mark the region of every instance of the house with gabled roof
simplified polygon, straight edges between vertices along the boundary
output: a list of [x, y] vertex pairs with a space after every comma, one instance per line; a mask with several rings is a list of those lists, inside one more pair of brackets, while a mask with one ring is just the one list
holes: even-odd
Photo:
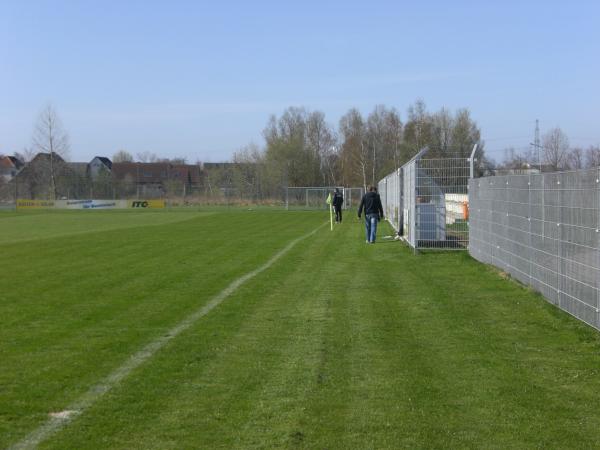
[[45, 199], [78, 198], [87, 195], [89, 189], [85, 173], [86, 163], [68, 163], [56, 153], [39, 153], [19, 171], [15, 179], [17, 183], [18, 195], [23, 198], [38, 199]]
[[0, 156], [0, 177], [3, 177], [7, 182], [14, 178], [19, 171], [25, 164], [15, 156]]
[[96, 180], [102, 174], [110, 174], [112, 170], [112, 162], [109, 158], [100, 156], [95, 156], [88, 165], [88, 175], [93, 179], [91, 180]]

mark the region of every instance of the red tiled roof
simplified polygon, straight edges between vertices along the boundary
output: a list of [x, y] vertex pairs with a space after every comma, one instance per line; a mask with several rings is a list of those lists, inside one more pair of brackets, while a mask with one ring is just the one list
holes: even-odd
[[14, 165], [10, 158], [6, 157], [0, 157], [0, 168], [6, 169], [10, 169], [14, 168]]
[[16, 157], [10, 156], [0, 156], [0, 168], [5, 169], [18, 169], [23, 166], [23, 162], [22, 162], [18, 159]]

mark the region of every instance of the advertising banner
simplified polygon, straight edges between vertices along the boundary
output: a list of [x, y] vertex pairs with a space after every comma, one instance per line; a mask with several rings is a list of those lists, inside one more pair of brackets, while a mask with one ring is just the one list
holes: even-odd
[[55, 203], [55, 208], [60, 209], [109, 209], [126, 208], [126, 201], [122, 200], [56, 200]]
[[55, 207], [55, 201], [47, 200], [31, 200], [17, 199], [17, 209], [46, 209]]
[[17, 202], [17, 209], [47, 209], [51, 208], [58, 209], [128, 209], [132, 208], [137, 209], [146, 209], [165, 208], [166, 204], [165, 200], [160, 199], [146, 200], [56, 200], [31, 200], [19, 199]]
[[135, 208], [165, 208], [165, 200], [161, 199], [155, 200], [131, 200], [127, 201], [129, 205], [126, 207]]

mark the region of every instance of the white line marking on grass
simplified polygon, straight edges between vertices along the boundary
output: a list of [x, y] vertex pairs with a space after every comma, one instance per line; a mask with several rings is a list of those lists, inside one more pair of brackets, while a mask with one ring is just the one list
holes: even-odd
[[329, 221], [309, 233], [292, 241], [268, 260], [265, 264], [235, 280], [215, 296], [205, 305], [191, 314], [162, 336], [158, 337], [132, 356], [123, 364], [106, 377], [103, 381], [92, 387], [77, 400], [62, 412], [49, 414], [50, 418], [46, 422], [26, 436], [23, 440], [12, 446], [11, 449], [32, 449], [61, 429], [95, 403], [99, 398], [112, 389], [124, 379], [135, 369], [141, 365], [169, 342], [187, 329], [221, 303], [244, 283], [269, 268], [299, 242], [313, 235]]

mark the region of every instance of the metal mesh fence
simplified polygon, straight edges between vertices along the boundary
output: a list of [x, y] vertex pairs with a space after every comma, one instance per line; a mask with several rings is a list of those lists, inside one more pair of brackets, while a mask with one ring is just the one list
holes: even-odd
[[[201, 182], [191, 183], [168, 179], [160, 182], [144, 180], [143, 175], [138, 179], [115, 179], [109, 176], [101, 179], [93, 179], [89, 176], [67, 175], [56, 176], [53, 183], [46, 171], [39, 176], [19, 176], [6, 180], [0, 176], [0, 209], [16, 209], [17, 199], [24, 200], [141, 200], [162, 199], [170, 206], [199, 205], [259, 205], [281, 207], [292, 209], [327, 209], [326, 199], [329, 193], [335, 190], [336, 186], [288, 187], [275, 186], [262, 190], [249, 190], [227, 180], [223, 183], [213, 184], [206, 179]], [[352, 188], [337, 187], [344, 195], [344, 209], [357, 207], [364, 193], [364, 189], [360, 187]]]
[[353, 188], [344, 188], [344, 208], [347, 209], [354, 208], [358, 208], [359, 205], [364, 194], [364, 188], [360, 187]]
[[319, 187], [287, 187], [286, 192], [286, 199], [285, 201], [287, 209], [328, 209], [329, 207], [326, 202], [328, 195], [338, 189], [343, 193], [344, 199], [343, 209], [348, 209], [352, 207], [357, 207], [360, 202], [364, 192], [363, 188], [350, 188], [325, 186]]
[[402, 167], [402, 173], [403, 177], [402, 184], [403, 188], [402, 193], [402, 208], [403, 222], [405, 225], [402, 230], [399, 230], [413, 248], [416, 248], [417, 243], [416, 236], [416, 222], [415, 218], [416, 200], [416, 164], [414, 159]]
[[381, 199], [385, 217], [398, 232], [401, 229], [402, 223], [402, 208], [401, 204], [402, 186], [402, 169], [398, 169], [379, 182], [378, 189]]
[[475, 148], [470, 158], [460, 157], [445, 157], [427, 158], [429, 149], [423, 149], [410, 161], [380, 181], [378, 187], [387, 219], [398, 233], [415, 249], [467, 249], [469, 235], [468, 220], [468, 181], [473, 171], [472, 160]]
[[468, 158], [438, 158], [434, 159], [420, 159], [416, 161], [416, 201], [415, 210], [416, 244], [417, 248], [465, 249], [468, 245], [468, 184], [470, 167]]
[[109, 176], [97, 179], [84, 175], [57, 175], [53, 184], [46, 171], [40, 174], [21, 174], [5, 182], [0, 176], [0, 209], [15, 209], [16, 199], [30, 200], [140, 200], [163, 199], [169, 206], [218, 205], [261, 205], [285, 207], [285, 188], [278, 186], [262, 192], [248, 191], [232, 183], [211, 184], [207, 179], [200, 182], [187, 182], [180, 180], [146, 181], [141, 174], [139, 179], [132, 179], [128, 177], [117, 179]]
[[592, 326], [600, 330], [600, 168], [586, 171], [500, 176], [470, 180], [470, 238], [469, 251], [472, 256], [480, 261], [494, 265], [543, 294], [550, 302]]
[[0, 210], [11, 210], [16, 208], [16, 197], [15, 184], [13, 180], [9, 180], [1, 176], [0, 177]]

